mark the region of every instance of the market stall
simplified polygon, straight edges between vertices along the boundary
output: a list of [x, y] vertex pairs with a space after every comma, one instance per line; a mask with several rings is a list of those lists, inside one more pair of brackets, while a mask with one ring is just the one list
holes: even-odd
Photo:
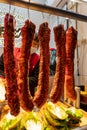
[[[31, 45], [34, 37], [36, 25], [28, 19], [25, 22], [21, 30], [22, 43], [21, 47], [20, 56], [18, 60], [18, 71], [16, 70], [15, 63], [14, 55], [15, 25], [15, 17], [9, 13], [5, 14], [4, 21], [4, 62], [5, 74], [6, 78], [1, 81], [4, 85], [6, 93], [4, 93], [4, 97], [5, 97], [4, 101], [1, 101], [0, 112], [1, 112], [0, 117], [1, 115], [0, 129], [3, 130], [5, 129], [10, 130], [16, 129], [19, 130], [32, 130], [36, 128], [38, 130], [59, 130], [82, 129], [82, 130], [87, 128], [87, 113], [79, 108], [74, 108], [77, 106], [72, 107], [72, 104], [66, 104], [66, 100], [67, 98], [74, 102], [78, 100], [80, 101], [79, 96], [80, 98], [80, 91], [75, 91], [74, 70], [74, 55], [77, 43], [77, 30], [73, 27], [68, 27], [66, 31], [61, 23], [53, 28], [55, 45], [57, 54], [56, 66], [56, 70], [53, 81], [52, 88], [49, 94], [50, 85], [49, 87], [50, 82], [49, 78], [50, 56], [49, 50], [50, 34], [51, 31], [48, 22], [44, 22], [40, 24], [38, 32], [38, 36], [40, 43], [40, 65], [38, 82], [37, 89], [35, 93], [34, 97], [32, 97], [29, 89], [29, 85], [27, 80], [28, 72], [28, 65], [30, 65], [28, 61], [30, 61], [30, 57]], [[82, 15], [75, 13], [70, 12], [48, 6], [44, 6], [39, 4], [36, 4], [19, 0], [20, 1], [14, 0], [15, 1], [5, 0], [0, 1], [0, 2], [4, 2], [8, 4], [12, 4], [16, 6], [20, 6], [31, 9], [39, 11], [43, 11], [46, 13], [57, 15], [74, 19], [82, 21], [87, 22], [87, 16]], [[61, 100], [64, 93], [65, 100]]]

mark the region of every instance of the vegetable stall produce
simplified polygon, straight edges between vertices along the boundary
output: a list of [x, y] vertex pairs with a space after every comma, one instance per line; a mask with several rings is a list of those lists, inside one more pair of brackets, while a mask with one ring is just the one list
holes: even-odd
[[3, 130], [33, 130], [37, 129], [38, 130], [70, 130], [71, 128], [75, 128], [80, 125], [81, 118], [83, 117], [83, 114], [81, 110], [80, 109], [76, 109], [71, 107], [72, 108], [66, 108], [60, 105], [60, 106], [55, 105], [51, 102], [49, 102], [45, 104], [42, 109], [38, 112], [33, 112], [35, 111], [30, 112], [26, 112], [22, 110], [21, 111], [19, 115], [15, 117], [16, 116], [13, 116], [9, 113], [5, 115], [2, 119], [0, 123], [0, 129]]

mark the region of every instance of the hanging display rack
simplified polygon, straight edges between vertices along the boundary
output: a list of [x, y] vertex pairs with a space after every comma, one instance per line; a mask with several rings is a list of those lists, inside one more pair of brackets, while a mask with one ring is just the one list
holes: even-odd
[[21, 7], [25, 8], [29, 8], [29, 9], [37, 11], [46, 13], [59, 16], [66, 17], [72, 19], [79, 20], [80, 21], [87, 22], [87, 16], [75, 13], [70, 11], [64, 10], [50, 6], [39, 4], [33, 2], [29, 2], [24, 0], [25, 1], [21, 0], [0, 0], [1, 3], [11, 4], [12, 5]]

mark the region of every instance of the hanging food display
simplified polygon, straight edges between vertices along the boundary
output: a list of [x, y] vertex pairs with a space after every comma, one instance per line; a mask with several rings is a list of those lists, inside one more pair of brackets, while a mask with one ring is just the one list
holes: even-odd
[[[4, 60], [4, 65], [3, 69], [5, 76], [5, 80], [1, 80], [2, 86], [1, 92], [1, 96], [2, 100], [0, 100], [0, 130], [56, 130], [87, 129], [87, 113], [80, 109], [74, 108], [78, 107], [82, 100], [78, 100], [81, 95], [80, 90], [79, 93], [76, 86], [76, 92], [75, 90], [74, 67], [74, 58], [77, 41], [77, 31], [73, 27], [69, 27], [65, 32], [64, 25], [60, 24], [52, 28], [54, 29], [51, 36], [51, 30], [49, 27], [48, 22], [43, 22], [39, 27], [37, 38], [37, 42], [39, 45], [40, 62], [37, 63], [37, 67], [36, 64], [33, 64], [36, 59], [32, 62], [32, 53], [38, 53], [36, 49], [32, 44], [33, 40], [36, 40], [35, 32], [36, 26], [35, 24], [37, 23], [39, 24], [42, 20], [38, 21], [34, 24], [34, 23], [29, 20], [26, 20], [22, 28], [21, 27], [26, 17], [24, 15], [23, 19], [19, 16], [20, 21], [16, 20], [16, 15], [14, 14], [15, 8], [13, 7], [11, 12], [15, 15], [14, 16], [8, 13], [5, 16], [4, 21], [4, 25], [1, 29], [2, 35], [4, 30], [4, 52], [3, 56]], [[50, 38], [52, 37], [55, 43], [56, 58], [56, 62], [55, 67], [56, 65], [55, 75], [50, 75], [50, 42]], [[52, 10], [54, 10], [55, 15], [59, 12], [65, 16], [65, 14], [69, 15], [74, 13], [70, 12], [70, 13], [66, 11], [62, 12], [62, 9], [56, 13], [55, 12], [58, 11], [54, 8], [46, 7], [44, 8], [43, 4], [43, 9], [41, 9], [39, 4], [34, 3], [35, 9], [38, 11], [45, 11], [51, 14]], [[73, 14], [76, 15], [78, 20], [86, 21], [86, 17], [82, 15], [77, 14]], [[35, 90], [35, 92], [33, 96], [30, 90], [31, 85]], [[45, 17], [50, 23], [55, 20], [49, 21], [49, 14]], [[32, 70], [36, 69], [34, 75], [30, 73], [35, 71], [30, 71], [32, 65]], [[15, 35], [20, 29], [20, 36]], [[63, 100], [62, 96], [65, 96], [67, 100]], [[3, 18], [2, 11], [0, 14], [1, 18]], [[4, 90], [4, 99], [3, 97], [2, 90]], [[22, 7], [22, 3], [17, 4]], [[9, 5], [9, 13], [10, 11], [11, 5]], [[39, 14], [32, 13], [36, 16]], [[20, 12], [17, 8], [17, 13]], [[22, 13], [25, 14], [25, 9]], [[33, 4], [29, 2], [30, 6]], [[29, 8], [28, 10], [28, 17], [29, 15]], [[37, 74], [39, 69], [39, 75]], [[36, 82], [33, 83], [34, 79]], [[52, 16], [51, 18], [56, 18]], [[54, 37], [52, 36], [54, 32]], [[14, 46], [14, 42], [15, 44], [17, 46]], [[36, 80], [38, 76], [38, 81]], [[73, 103], [75, 106], [73, 108]], [[29, 3], [25, 3], [25, 5], [27, 4]], [[67, 22], [63, 21], [67, 24]], [[20, 45], [16, 43], [20, 43]], [[53, 46], [52, 42], [51, 46]], [[19, 47], [21, 45], [20, 50]], [[50, 83], [50, 79], [52, 80]], [[84, 102], [86, 102], [86, 98], [85, 100]], [[69, 103], [65, 102], [69, 101]], [[17, 27], [16, 29], [15, 24]], [[14, 2], [11, 3], [14, 4]], [[15, 23], [18, 22], [18, 24]], [[52, 27], [52, 25], [49, 26]], [[59, 21], [60, 23], [60, 18]], [[31, 84], [32, 81], [32, 85]]]
[[75, 100], [76, 98], [75, 84], [74, 77], [74, 54], [77, 42], [77, 31], [72, 27], [68, 28], [68, 29], [66, 33], [66, 61], [65, 76], [65, 93], [66, 97], [70, 98], [71, 100]]
[[65, 47], [66, 41], [66, 31], [64, 29], [63, 25], [59, 25], [56, 27], [54, 27], [54, 35], [56, 46], [56, 52], [58, 59], [57, 57], [56, 66], [56, 70], [53, 82], [52, 89], [50, 95], [50, 100], [54, 103], [55, 103], [61, 99], [63, 93], [64, 87], [65, 75], [65, 71], [66, 57], [66, 51]]
[[22, 45], [20, 49], [20, 55], [18, 63], [18, 86], [19, 94], [20, 104], [22, 108], [26, 111], [30, 111], [32, 110], [34, 105], [33, 106], [32, 98], [30, 94], [28, 83], [28, 73], [29, 75], [28, 68], [28, 63], [31, 63], [29, 62], [30, 60], [30, 52], [32, 43], [34, 36], [35, 30], [35, 26], [31, 21], [27, 20], [26, 19], [25, 24], [22, 28], [21, 30], [22, 38]]
[[38, 35], [40, 47], [40, 63], [39, 74], [38, 83], [37, 90], [35, 94], [34, 99], [33, 101], [35, 105], [39, 108], [46, 103], [48, 97], [49, 85], [49, 74], [50, 70], [49, 72], [50, 63], [49, 65], [50, 61], [50, 55], [49, 48], [50, 34], [50, 30], [48, 26], [48, 23], [46, 22], [44, 23], [43, 23], [40, 25]]
[[[25, 21], [25, 25], [23, 26], [21, 30], [22, 40], [22, 45], [20, 49], [20, 54], [18, 62], [18, 74], [16, 74], [15, 64], [13, 52], [14, 50], [14, 18], [11, 14], [6, 14], [5, 19], [4, 41], [4, 54], [5, 72], [7, 84], [6, 89], [6, 94], [8, 102], [8, 106], [9, 105], [11, 110], [11, 114], [15, 115], [19, 113], [20, 107], [20, 106], [26, 111], [32, 111], [34, 106], [37, 106], [37, 108], [41, 108], [46, 102], [48, 98], [49, 86], [49, 82], [50, 54], [49, 50], [50, 34], [50, 30], [47, 22], [45, 22], [40, 25], [38, 35], [40, 47], [40, 64], [38, 81], [37, 90], [35, 94], [34, 99], [30, 94], [28, 81], [27, 79], [29, 72], [28, 72], [30, 60], [30, 55], [31, 47], [35, 32], [35, 28], [36, 28], [35, 24], [28, 20]], [[64, 83], [65, 81], [66, 95], [67, 97], [72, 99], [76, 99], [76, 93], [74, 87], [75, 87], [74, 80], [74, 51], [76, 46], [77, 40], [77, 34], [76, 30], [72, 27], [70, 27], [67, 31], [67, 33], [64, 29], [64, 26], [60, 24], [53, 29], [54, 31], [54, 35], [56, 46], [56, 53], [58, 58], [57, 59], [56, 70], [53, 82], [53, 86], [51, 91], [50, 94], [50, 100], [54, 103], [55, 103], [60, 100], [63, 94], [64, 90]], [[14, 112], [14, 109], [17, 104], [17, 106]], [[15, 80], [12, 79], [15, 78]], [[20, 99], [20, 104], [19, 102]]]
[[14, 29], [15, 20], [13, 16], [9, 14], [7, 14], [5, 15], [4, 24], [4, 67], [5, 71], [6, 85], [6, 99], [7, 97], [8, 104], [10, 108], [10, 113], [15, 116], [17, 116], [19, 114], [20, 110], [20, 106], [18, 94], [17, 76], [16, 74], [15, 63], [13, 52], [14, 48], [14, 33], [15, 27]]
[[[76, 47], [77, 39], [77, 31], [72, 27], [71, 27], [66, 31], [64, 30], [64, 26], [62, 25], [61, 24], [53, 28], [54, 32], [54, 36], [56, 47], [57, 60], [56, 63], [56, 71], [54, 76], [53, 85], [50, 94], [49, 93], [49, 87], [50, 65], [50, 49], [49, 51], [50, 34], [51, 30], [50, 29], [47, 22], [42, 23], [39, 28], [38, 35], [39, 42], [40, 48], [40, 60], [39, 73], [37, 89], [35, 93], [34, 97], [32, 97], [29, 89], [28, 78], [30, 63], [31, 51], [32, 42], [34, 38], [35, 31], [36, 25], [29, 20], [26, 20], [24, 25], [21, 29], [22, 43], [20, 50], [20, 55], [18, 61], [18, 72], [17, 74], [16, 67], [14, 57], [14, 30], [15, 30], [14, 26], [15, 20], [13, 16], [9, 14], [6, 14], [4, 22], [4, 65], [5, 69], [6, 87], [6, 96], [8, 105], [10, 109], [6, 109], [7, 111], [6, 115], [5, 115], [0, 123], [0, 128], [1, 130], [8, 129], [6, 130], [13, 129], [26, 129], [24, 130], [32, 129], [32, 130], [36, 128], [38, 130], [50, 130], [65, 129], [67, 130], [75, 127], [79, 127], [83, 115], [82, 111], [78, 109], [78, 110], [73, 107], [71, 108], [72, 107], [67, 108], [67, 105], [64, 104], [59, 102], [62, 96], [64, 91], [64, 86], [66, 90], [66, 96], [71, 99], [76, 99], [75, 85], [74, 80], [74, 52]], [[34, 111], [34, 107], [40, 108], [39, 109], [38, 113]], [[50, 101], [51, 99], [51, 102], [47, 102], [49, 97]], [[23, 108], [23, 112], [22, 110], [20, 111], [21, 106]], [[10, 116], [9, 120], [8, 116]]]

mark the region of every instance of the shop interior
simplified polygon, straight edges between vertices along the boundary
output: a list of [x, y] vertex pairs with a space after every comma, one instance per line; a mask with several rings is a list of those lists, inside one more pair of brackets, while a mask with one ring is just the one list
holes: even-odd
[[[87, 64], [86, 66], [87, 60], [87, 28], [86, 30], [87, 24], [87, 1], [85, 0], [12, 0], [14, 1], [8, 0], [0, 0], [0, 57], [4, 51], [4, 45], [5, 41], [4, 36], [4, 28], [5, 24], [4, 22], [5, 16], [7, 13], [12, 15], [15, 19], [16, 23], [15, 32], [15, 39], [14, 48], [21, 48], [22, 44], [21, 28], [24, 26], [25, 22], [27, 19], [34, 23], [36, 26], [35, 32], [37, 33], [39, 32], [39, 28], [42, 23], [48, 23], [48, 25], [51, 31], [50, 32], [50, 36], [49, 47], [56, 50], [56, 48], [54, 32], [53, 28], [59, 25], [63, 25], [65, 31], [66, 29], [66, 31], [71, 27], [73, 27], [77, 32], [77, 42], [76, 47], [74, 51], [74, 58], [73, 62], [74, 64], [73, 68], [74, 73], [73, 73], [75, 85], [74, 86], [77, 96], [75, 100], [74, 101], [68, 98], [67, 99], [65, 87], [63, 91], [62, 97], [56, 104], [54, 103], [50, 103], [49, 98], [47, 99], [46, 104], [41, 107], [41, 109], [34, 106], [33, 110], [29, 112], [26, 111], [21, 108], [20, 113], [16, 116], [10, 115], [9, 110], [8, 102], [6, 99], [6, 80], [0, 77], [0, 119], [1, 121], [0, 126], [0, 130], [36, 130], [34, 129], [41, 130], [86, 130], [87, 128]], [[63, 110], [64, 108], [64, 112], [69, 110], [69, 108], [73, 108], [76, 113], [76, 109], [80, 115], [79, 118], [80, 122], [75, 125], [70, 125], [69, 127], [69, 120], [71, 121], [70, 116], [68, 119], [67, 116], [68, 114], [64, 113], [64, 115], [63, 114]], [[51, 75], [49, 75], [49, 93], [53, 87], [53, 83], [55, 74]], [[53, 120], [49, 119], [50, 117], [47, 115], [47, 111], [51, 111], [49, 113], [51, 113]], [[60, 119], [62, 118], [58, 116], [63, 115], [65, 119]], [[53, 110], [52, 111], [48, 109], [48, 108], [52, 109]], [[59, 105], [61, 109], [62, 110], [59, 110]], [[54, 113], [53, 109], [56, 109]], [[58, 111], [60, 111], [59, 115], [58, 114]], [[80, 117], [81, 115], [81, 119], [80, 121]], [[9, 116], [9, 118], [6, 117]]]

